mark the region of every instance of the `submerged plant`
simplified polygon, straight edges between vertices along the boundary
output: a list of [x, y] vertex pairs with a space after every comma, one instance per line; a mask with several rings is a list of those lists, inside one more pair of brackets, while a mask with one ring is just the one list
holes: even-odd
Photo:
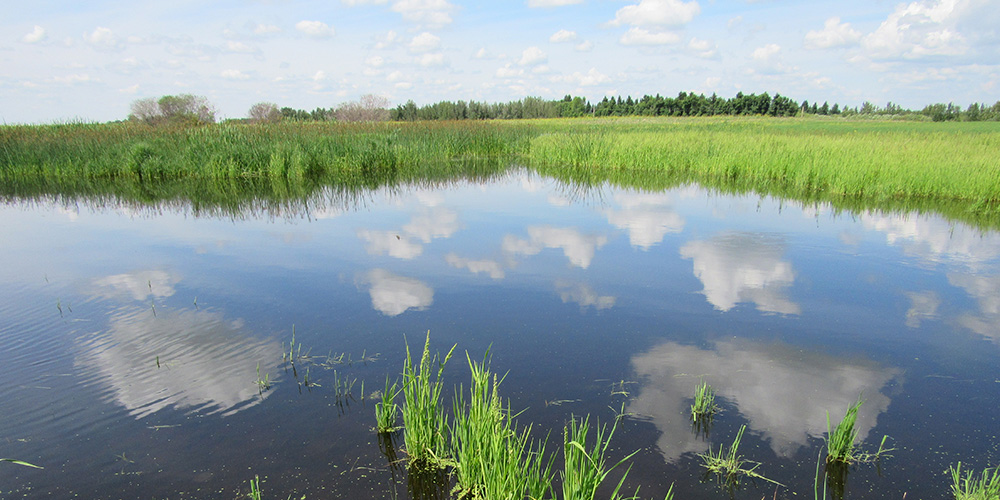
[[[409, 458], [409, 468], [433, 467], [439, 468], [446, 453], [446, 420], [441, 406], [442, 374], [445, 365], [451, 357], [456, 346], [452, 347], [440, 363], [436, 354], [432, 359], [430, 352], [430, 332], [428, 331], [422, 354], [418, 365], [414, 365], [408, 343], [406, 347], [407, 356], [403, 371], [403, 385], [404, 403], [402, 409], [404, 428], [404, 445]], [[436, 374], [432, 380], [433, 364], [438, 364]]]
[[953, 468], [948, 468], [953, 480], [952, 491], [956, 500], [994, 500], [1000, 498], [1000, 466], [983, 470], [978, 479], [973, 472], [969, 471], [963, 476], [961, 472], [961, 461]]
[[260, 392], [270, 390], [271, 386], [269, 378], [269, 374], [265, 373], [263, 377], [261, 375], [260, 366], [258, 361], [256, 369], [257, 373], [257, 379], [256, 383]]
[[691, 407], [692, 420], [697, 423], [700, 418], [710, 417], [719, 410], [719, 406], [715, 404], [715, 391], [707, 382], [701, 381], [696, 388], [694, 401]]
[[[635, 455], [637, 451], [632, 453], [612, 465], [608, 464], [607, 453], [610, 442], [617, 427], [617, 419], [608, 432], [607, 426], [596, 425], [592, 443], [588, 443], [588, 434], [591, 430], [589, 416], [580, 420], [572, 419], [564, 429], [564, 452], [565, 464], [563, 474], [563, 500], [591, 500], [595, 498], [598, 489], [611, 472]], [[625, 472], [609, 498], [620, 499], [619, 492], [628, 474], [629, 468]]]
[[40, 469], [43, 469], [44, 467], [39, 466], [26, 462], [14, 459], [4, 458], [0, 458], [0, 462], [7, 462], [19, 465]]
[[717, 454], [710, 448], [707, 454], [698, 454], [703, 460], [703, 465], [709, 472], [717, 475], [727, 487], [735, 487], [739, 485], [739, 480], [743, 475], [755, 479], [759, 479], [783, 486], [779, 483], [764, 476], [755, 470], [762, 464], [745, 459], [738, 451], [746, 425], [742, 425], [728, 451], [721, 445]]

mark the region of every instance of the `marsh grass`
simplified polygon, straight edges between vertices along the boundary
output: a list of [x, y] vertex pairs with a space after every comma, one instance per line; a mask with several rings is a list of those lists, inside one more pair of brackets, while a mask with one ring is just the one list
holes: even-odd
[[[441, 362], [437, 355], [431, 357], [430, 348], [430, 335], [428, 331], [419, 364], [414, 364], [408, 343], [406, 347], [406, 360], [403, 370], [403, 387], [404, 403], [402, 409], [404, 428], [404, 446], [409, 459], [409, 468], [442, 469], [447, 455], [447, 423], [441, 401], [441, 392], [443, 387], [442, 372], [457, 345], [452, 347]], [[433, 368], [437, 365], [436, 374]]]
[[384, 388], [379, 395], [379, 401], [375, 404], [376, 426], [376, 431], [380, 434], [391, 433], [399, 429], [396, 425], [399, 412], [399, 406], [395, 403], [395, 399], [402, 390], [398, 386], [398, 380], [394, 380], [391, 384], [387, 375]]
[[720, 408], [715, 402], [715, 391], [707, 382], [701, 381], [696, 388], [693, 404], [691, 406], [691, 413], [693, 422], [697, 423], [701, 419], [711, 418], [714, 414], [718, 412]]
[[878, 449], [874, 454], [865, 452], [858, 449], [855, 444], [858, 432], [855, 427], [859, 410], [864, 401], [860, 396], [855, 403], [849, 406], [843, 418], [836, 427], [831, 430], [831, 422], [828, 412], [827, 417], [828, 436], [827, 441], [827, 456], [826, 460], [828, 464], [848, 464], [862, 462], [873, 462], [888, 455], [893, 449], [884, 447], [889, 436], [883, 436]]
[[[611, 440], [617, 428], [618, 420], [609, 429], [598, 422], [592, 428], [589, 416], [580, 419], [572, 418], [564, 428], [563, 436], [564, 460], [564, 468], [562, 472], [562, 486], [563, 500], [592, 500], [596, 497], [598, 489], [608, 477], [610, 473], [632, 458], [637, 452], [633, 452], [612, 465], [608, 458], [608, 451]], [[612, 491], [610, 498], [621, 499], [620, 491], [631, 467], [628, 467]]]
[[995, 500], [1000, 498], [1000, 467], [986, 468], [978, 477], [970, 470], [963, 476], [961, 469], [961, 461], [956, 466], [948, 468], [952, 479], [952, 492], [956, 500]]
[[741, 477], [748, 477], [752, 479], [760, 479], [781, 486], [781, 484], [762, 475], [757, 470], [761, 464], [745, 459], [738, 451], [746, 426], [742, 425], [729, 449], [725, 450], [721, 444], [717, 454], [710, 448], [707, 454], [699, 454], [703, 461], [702, 465], [710, 474], [714, 474], [719, 478], [723, 485], [731, 489], [738, 488]]
[[260, 367], [260, 363], [258, 362], [256, 367], [257, 377], [256, 384], [258, 388], [260, 394], [270, 389], [271, 385], [269, 375], [267, 372], [262, 377]]
[[255, 478], [249, 481], [250, 487], [250, 491], [248, 495], [250, 500], [262, 500], [262, 492], [260, 488], [259, 481], [259, 476], [255, 476]]
[[481, 363], [475, 362], [466, 354], [471, 373], [471, 380], [467, 401], [460, 386], [456, 391], [453, 409], [454, 417], [451, 429], [451, 445], [458, 498], [501, 499], [550, 498], [552, 491], [552, 473], [553, 457], [546, 458], [544, 442], [534, 443], [530, 436], [531, 427], [518, 428], [512, 420], [517, 416], [511, 414], [509, 403], [505, 406], [499, 394], [502, 378], [489, 369], [488, 352]]

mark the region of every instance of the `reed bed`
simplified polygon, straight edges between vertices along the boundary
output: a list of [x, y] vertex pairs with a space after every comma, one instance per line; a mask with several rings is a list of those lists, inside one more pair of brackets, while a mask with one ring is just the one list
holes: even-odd
[[1000, 498], [1000, 467], [984, 469], [978, 477], [970, 470], [963, 476], [961, 469], [961, 461], [956, 466], [949, 469], [952, 479], [952, 492], [956, 500], [994, 500]]
[[[404, 425], [404, 443], [411, 468], [428, 469], [439, 469], [445, 466], [444, 460], [449, 456], [447, 437], [448, 431], [447, 422], [441, 400], [441, 393], [443, 386], [442, 373], [456, 346], [452, 347], [440, 363], [436, 354], [432, 359], [430, 352], [430, 336], [428, 332], [420, 360], [418, 365], [414, 365], [408, 343], [406, 347], [407, 355], [403, 370], [403, 387], [404, 403], [402, 409]], [[437, 365], [436, 375], [433, 365]]]

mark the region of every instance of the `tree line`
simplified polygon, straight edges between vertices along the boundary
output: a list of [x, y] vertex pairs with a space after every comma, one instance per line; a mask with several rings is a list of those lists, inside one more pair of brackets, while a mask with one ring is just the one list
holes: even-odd
[[[583, 97], [568, 95], [558, 100], [529, 97], [504, 103], [493, 103], [474, 101], [445, 101], [419, 106], [410, 100], [391, 109], [388, 98], [371, 94], [330, 108], [319, 107], [311, 111], [284, 107], [268, 102], [255, 103], [250, 109], [246, 118], [235, 120], [253, 123], [271, 123], [281, 121], [333, 121], [350, 122], [373, 121], [465, 120], [524, 119], [595, 116], [687, 116], [748, 115], [786, 117], [807, 114], [832, 116], [890, 118], [942, 121], [1000, 121], [1000, 100], [991, 106], [985, 103], [972, 103], [965, 109], [954, 104], [931, 104], [920, 110], [909, 110], [891, 102], [882, 107], [867, 102], [855, 107], [804, 101], [799, 102], [779, 94], [744, 94], [740, 92], [728, 100], [713, 93], [710, 97], [692, 92], [681, 92], [675, 97], [645, 95], [640, 98], [605, 97], [595, 104]], [[215, 121], [215, 108], [205, 97], [188, 94], [140, 99], [132, 103], [129, 119], [154, 125], [166, 123], [210, 123]]]

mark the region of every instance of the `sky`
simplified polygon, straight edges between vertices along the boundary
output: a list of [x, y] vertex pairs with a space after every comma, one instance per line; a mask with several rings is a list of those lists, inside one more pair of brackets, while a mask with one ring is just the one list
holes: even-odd
[[131, 102], [144, 98], [184, 94], [204, 95], [216, 106], [218, 118], [244, 118], [253, 104], [264, 101], [299, 109], [331, 108], [369, 93], [384, 96], [395, 106], [411, 99], [419, 105], [446, 100], [505, 102], [533, 96], [556, 100], [570, 93], [596, 102], [607, 96], [677, 95], [681, 91], [732, 97], [737, 93], [778, 93], [795, 99], [859, 106], [867, 100], [882, 107], [891, 102], [913, 109], [940, 102], [991, 104], [1000, 100], [1000, 11], [995, 0], [922, 0], [900, 3], [882, 0], [531, 0], [480, 2], [449, 0], [132, 0], [124, 1], [8, 0], [0, 26], [0, 124], [119, 120], [128, 117]]

